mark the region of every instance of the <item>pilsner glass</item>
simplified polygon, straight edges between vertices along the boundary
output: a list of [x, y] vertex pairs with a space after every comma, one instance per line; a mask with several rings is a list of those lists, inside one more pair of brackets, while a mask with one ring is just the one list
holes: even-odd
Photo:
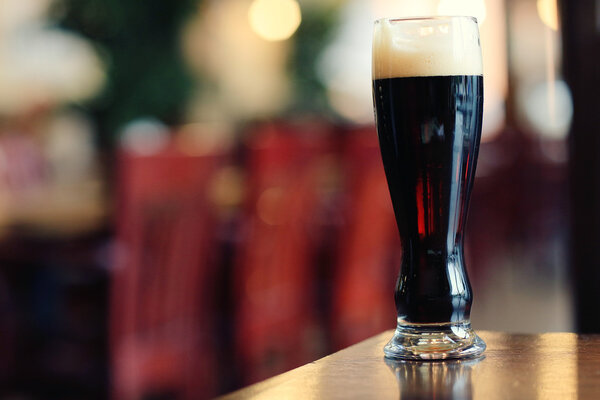
[[402, 261], [395, 292], [397, 326], [394, 336], [384, 348], [386, 357], [404, 359], [445, 359], [477, 356], [485, 350], [485, 344], [471, 328], [470, 317], [472, 294], [464, 263], [463, 240], [469, 200], [474, 178], [481, 131], [483, 99], [482, 63], [477, 20], [471, 17], [432, 17], [428, 18], [382, 19], [375, 21], [373, 47], [373, 92], [376, 123], [383, 163], [402, 245]]

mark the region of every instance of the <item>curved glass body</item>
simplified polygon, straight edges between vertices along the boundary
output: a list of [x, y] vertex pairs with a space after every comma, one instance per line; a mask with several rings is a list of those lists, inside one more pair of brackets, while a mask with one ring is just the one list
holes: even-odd
[[470, 319], [472, 293], [464, 263], [463, 240], [469, 200], [474, 179], [481, 132], [483, 100], [483, 82], [477, 21], [469, 17], [437, 17], [394, 20], [386, 19], [376, 21], [373, 46], [373, 89], [375, 116], [382, 157], [402, 245], [402, 263], [396, 287], [397, 330], [384, 350], [387, 357], [405, 359], [445, 359], [477, 356], [485, 350], [485, 343], [471, 330]]

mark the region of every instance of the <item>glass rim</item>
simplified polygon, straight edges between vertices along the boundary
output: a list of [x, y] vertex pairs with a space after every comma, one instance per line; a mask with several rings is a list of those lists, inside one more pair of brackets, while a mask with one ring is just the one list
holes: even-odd
[[478, 24], [477, 18], [473, 16], [461, 15], [456, 15], [454, 16], [421, 16], [401, 17], [397, 18], [389, 17], [379, 18], [374, 21], [374, 23], [379, 23], [383, 21], [396, 22], [423, 21], [440, 20], [463, 19], [469, 19]]

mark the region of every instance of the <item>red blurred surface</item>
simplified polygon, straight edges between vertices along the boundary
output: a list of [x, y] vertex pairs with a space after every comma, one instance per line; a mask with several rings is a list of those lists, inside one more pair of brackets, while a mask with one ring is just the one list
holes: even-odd
[[243, 238], [238, 252], [234, 275], [235, 301], [237, 305], [234, 319], [236, 352], [247, 371], [244, 378], [245, 382], [254, 382], [273, 375], [275, 371], [293, 368], [318, 357], [320, 353], [315, 334], [318, 328], [317, 295], [315, 291], [316, 271], [315, 258], [321, 234], [317, 218], [320, 213], [319, 187], [322, 169], [332, 153], [331, 139], [327, 132], [318, 132], [318, 125], [307, 133], [296, 132], [290, 127], [266, 125], [253, 134], [247, 146], [247, 172], [248, 193], [244, 206], [242, 232]]
[[[243, 154], [237, 165], [244, 174], [244, 195], [237, 210], [233, 232], [225, 238], [219, 234], [232, 221], [219, 212], [211, 193], [214, 181], [223, 170], [226, 156], [208, 153], [200, 156], [185, 154], [171, 147], [158, 153], [144, 156], [122, 151], [118, 163], [117, 256], [111, 291], [111, 341], [113, 392], [115, 399], [131, 399], [149, 395], [172, 395], [178, 398], [210, 397], [222, 389], [252, 383], [319, 358], [326, 354], [394, 326], [393, 287], [400, 247], [373, 128], [347, 130], [318, 122], [306, 123], [269, 123], [256, 125], [239, 148], [229, 151]], [[234, 363], [235, 382], [215, 375], [227, 369], [226, 362]], [[217, 298], [228, 297], [226, 308]], [[215, 326], [218, 320], [225, 320], [224, 325]], [[223, 242], [231, 241], [232, 247], [223, 246]], [[234, 254], [221, 254], [224, 248]]]
[[[202, 156], [169, 148], [148, 157], [127, 153], [120, 154], [117, 217], [118, 260], [113, 274], [111, 308], [112, 393], [120, 400], [159, 395], [168, 398], [205, 398], [241, 387], [311, 361], [395, 326], [393, 291], [400, 260], [400, 245], [374, 128], [347, 128], [319, 122], [256, 124], [236, 146], [223, 153], [204, 151]], [[548, 253], [564, 242], [562, 197], [554, 194], [565, 186], [562, 165], [550, 163], [534, 151], [535, 145], [514, 132], [505, 132], [500, 140], [483, 146], [467, 232], [467, 265], [479, 308], [478, 320], [491, 327], [498, 311], [506, 312], [502, 324], [520, 316], [512, 310], [498, 310], [495, 299], [508, 296], [523, 307], [534, 303], [526, 295], [557, 280], [554, 268], [560, 267], [560, 253]], [[515, 286], [515, 279], [538, 275], [543, 270], [548, 278], [530, 286], [526, 281]], [[532, 250], [530, 260], [515, 251], [526, 247]], [[504, 262], [502, 268], [489, 267]]]
[[344, 209], [345, 223], [340, 233], [340, 241], [336, 250], [338, 255], [334, 273], [332, 325], [333, 343], [336, 349], [344, 348], [376, 333], [394, 326], [395, 322], [395, 310], [392, 295], [400, 259], [400, 243], [379, 150], [376, 132], [371, 127], [350, 132], [341, 154], [341, 168], [344, 172], [344, 189], [346, 200]]
[[124, 152], [119, 155], [119, 186], [117, 233], [117, 258], [112, 280], [111, 319], [110, 337], [112, 358], [113, 399], [137, 399], [152, 396], [174, 396], [178, 398], [197, 398], [216, 394], [215, 366], [217, 355], [211, 323], [215, 293], [213, 282], [219, 256], [216, 246], [214, 205], [210, 203], [207, 193], [208, 184], [223, 158], [219, 155], [189, 156], [171, 148], [153, 156], [142, 156]]

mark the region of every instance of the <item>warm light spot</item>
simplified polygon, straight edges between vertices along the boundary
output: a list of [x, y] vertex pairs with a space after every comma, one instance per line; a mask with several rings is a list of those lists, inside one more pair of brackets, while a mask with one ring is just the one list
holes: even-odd
[[558, 31], [558, 19], [557, 0], [537, 0], [537, 8], [538, 14], [543, 23], [554, 31]]
[[477, 18], [479, 24], [481, 24], [485, 21], [486, 15], [486, 6], [484, 0], [441, 0], [437, 8], [438, 14], [452, 16], [456, 15], [465, 16], [472, 16]]
[[222, 211], [230, 211], [241, 204], [244, 198], [244, 181], [242, 171], [238, 168], [230, 166], [220, 169], [215, 175], [211, 181], [208, 192], [209, 197], [216, 206]]
[[183, 125], [175, 132], [174, 141], [175, 147], [184, 154], [192, 156], [200, 156], [210, 154], [214, 154], [226, 151], [232, 146], [232, 135], [230, 127], [226, 124], [213, 123], [207, 122], [197, 122]]
[[248, 16], [252, 30], [263, 39], [271, 41], [278, 41], [288, 39], [297, 29], [301, 21], [301, 13], [299, 5], [296, 0], [254, 0], [249, 9]]

